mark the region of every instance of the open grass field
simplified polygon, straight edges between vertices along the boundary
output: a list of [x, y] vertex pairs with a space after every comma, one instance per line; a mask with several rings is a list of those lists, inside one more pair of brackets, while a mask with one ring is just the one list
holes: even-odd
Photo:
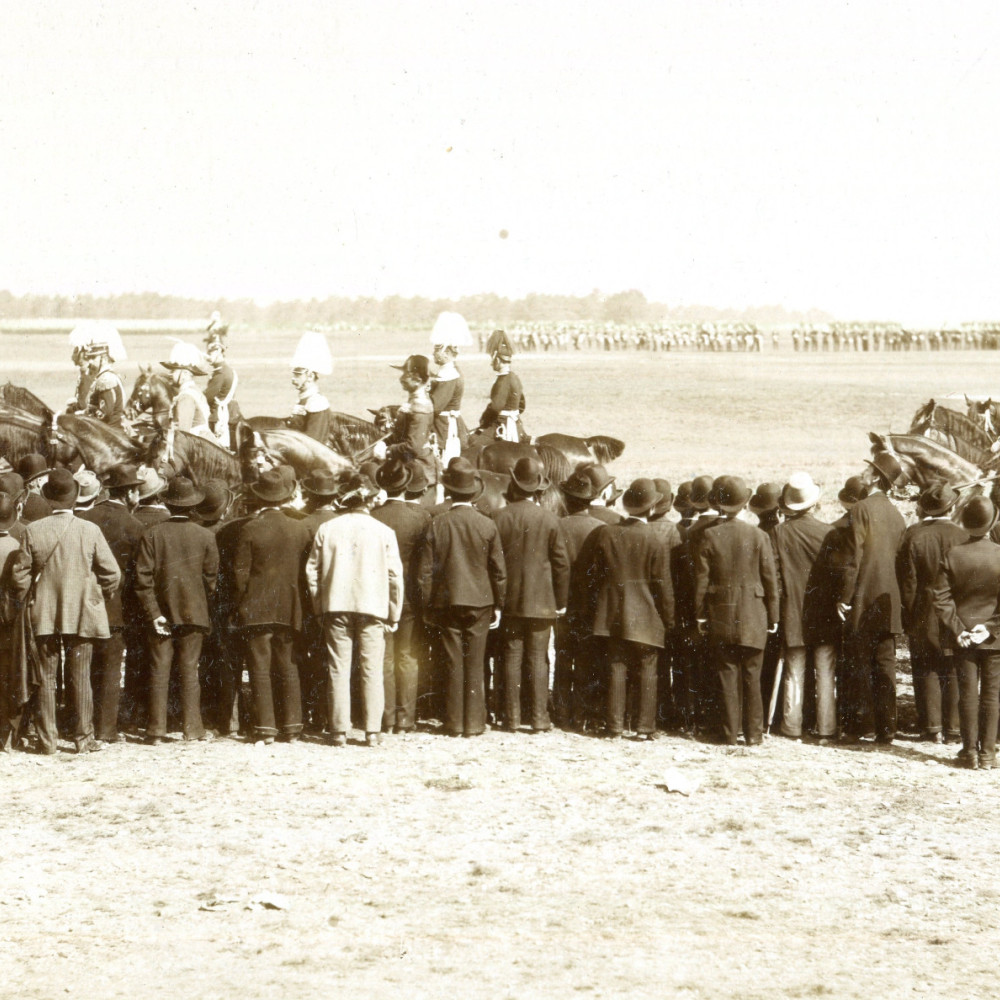
[[[0, 757], [4, 834], [0, 851], [0, 997], [239, 998], [368, 996], [425, 998], [692, 997], [980, 998], [996, 992], [1000, 875], [995, 862], [999, 773], [959, 771], [950, 764], [955, 750], [902, 738], [893, 748], [823, 747], [771, 737], [760, 750], [730, 749], [672, 739], [614, 745], [573, 734], [512, 735], [492, 732], [477, 740], [450, 740], [427, 733], [338, 751], [312, 741], [258, 749], [229, 741], [151, 748], [128, 742], [87, 757]], [[831, 496], [868, 453], [867, 430], [904, 429], [917, 405], [932, 395], [993, 390], [1000, 358], [992, 354], [764, 355], [563, 354], [521, 358], [531, 432], [607, 433], [627, 440], [627, 452], [613, 467], [622, 481], [644, 472], [679, 481], [699, 472], [740, 474], [755, 482], [808, 468]], [[335, 408], [356, 413], [400, 397], [389, 361], [426, 348], [426, 335], [343, 338], [333, 346], [338, 368], [323, 384]], [[248, 413], [285, 412], [294, 399], [287, 372], [295, 333], [231, 334], [231, 357], [242, 381], [241, 402]], [[58, 405], [74, 386], [64, 338], [3, 336], [3, 374]], [[477, 417], [492, 378], [484, 357], [465, 357], [467, 418]], [[138, 337], [123, 370], [168, 355], [167, 341]], [[671, 770], [701, 782], [690, 798], [664, 791]]]

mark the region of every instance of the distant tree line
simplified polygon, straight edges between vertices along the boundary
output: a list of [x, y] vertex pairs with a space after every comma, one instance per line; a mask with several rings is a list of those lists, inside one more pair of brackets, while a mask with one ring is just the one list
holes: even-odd
[[251, 299], [195, 299], [149, 292], [109, 296], [75, 295], [17, 295], [0, 290], [0, 319], [53, 319], [199, 319], [219, 310], [226, 322], [254, 327], [269, 326], [302, 327], [312, 325], [402, 328], [430, 327], [441, 310], [459, 311], [471, 324], [506, 324], [536, 322], [606, 322], [629, 324], [667, 321], [680, 322], [745, 322], [766, 325], [830, 321], [832, 317], [820, 311], [790, 312], [780, 306], [763, 306], [743, 310], [721, 309], [704, 306], [672, 306], [648, 301], [643, 293], [636, 289], [609, 294], [595, 290], [585, 297], [533, 293], [516, 300], [487, 292], [455, 299], [391, 296], [385, 298], [332, 296], [322, 299], [280, 301], [262, 305]]

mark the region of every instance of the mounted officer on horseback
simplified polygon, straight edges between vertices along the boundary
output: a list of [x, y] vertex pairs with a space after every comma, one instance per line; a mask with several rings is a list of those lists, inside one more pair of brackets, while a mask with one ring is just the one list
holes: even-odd
[[521, 422], [521, 415], [526, 407], [523, 388], [520, 378], [512, 369], [513, 346], [505, 331], [496, 329], [487, 341], [486, 350], [491, 356], [492, 367], [497, 374], [490, 396], [490, 402], [480, 418], [479, 430], [490, 433], [497, 438], [513, 442], [530, 442], [530, 436], [525, 431]]
[[126, 359], [126, 353], [119, 332], [111, 323], [91, 321], [76, 326], [70, 335], [74, 363], [78, 364], [79, 371], [76, 394], [67, 407], [67, 411], [94, 417], [111, 426], [121, 429], [125, 403], [124, 384], [111, 365]]

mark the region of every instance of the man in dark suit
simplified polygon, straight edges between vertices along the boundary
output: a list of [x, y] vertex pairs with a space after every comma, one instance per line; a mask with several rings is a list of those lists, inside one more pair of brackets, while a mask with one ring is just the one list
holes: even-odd
[[536, 734], [552, 728], [548, 712], [548, 647], [553, 621], [565, 612], [569, 585], [569, 561], [556, 516], [538, 506], [537, 498], [549, 485], [541, 461], [525, 456], [512, 469], [507, 505], [493, 516], [500, 536], [507, 576], [507, 589], [501, 625], [503, 649], [505, 705], [504, 727], [511, 732], [520, 729], [522, 668], [526, 665], [532, 705], [531, 728]]
[[962, 510], [962, 526], [969, 534], [969, 540], [953, 547], [945, 554], [934, 595], [935, 605], [949, 646], [955, 649], [959, 687], [962, 748], [957, 763], [971, 769], [997, 767], [996, 742], [1000, 701], [1000, 548], [988, 535], [998, 520], [998, 511], [986, 497], [973, 497]]
[[607, 656], [609, 671], [607, 730], [610, 738], [620, 738], [624, 731], [628, 682], [638, 689], [637, 712], [631, 722], [638, 739], [653, 739], [656, 727], [656, 688], [658, 655], [673, 624], [674, 607], [669, 555], [659, 532], [647, 523], [648, 512], [663, 498], [650, 479], [642, 478], [634, 481], [623, 496], [622, 503], [629, 516], [619, 524], [603, 526], [595, 540], [594, 578], [598, 587], [592, 633], [607, 638]]
[[707, 636], [709, 662], [717, 678], [722, 710], [722, 741], [735, 746], [741, 722], [746, 743], [750, 747], [762, 743], [763, 719], [760, 674], [767, 634], [778, 631], [779, 597], [774, 558], [768, 536], [760, 529], [735, 518], [750, 500], [750, 490], [740, 477], [722, 476], [714, 481], [709, 503], [722, 515], [704, 530], [697, 549], [695, 592], [695, 606], [699, 625]]
[[26, 491], [21, 516], [23, 522], [30, 523], [50, 515], [55, 508], [47, 502], [42, 493], [50, 471], [48, 462], [40, 453], [30, 453], [22, 458], [17, 464], [16, 471], [22, 478]]
[[119, 737], [118, 720], [121, 691], [121, 674], [126, 645], [126, 621], [123, 602], [126, 591], [131, 597], [135, 551], [143, 528], [130, 512], [138, 500], [138, 487], [140, 483], [135, 465], [119, 465], [110, 470], [105, 483], [109, 498], [87, 509], [78, 509], [75, 515], [98, 526], [107, 541], [121, 572], [121, 582], [106, 603], [110, 633], [109, 639], [95, 641], [91, 672], [91, 680], [94, 693], [94, 718], [96, 739], [105, 742], [116, 742]]
[[[668, 636], [658, 658], [658, 670], [657, 687], [658, 691], [657, 720], [659, 728], [667, 729], [679, 715], [678, 706], [686, 704], [687, 696], [685, 688], [683, 670], [678, 667], [676, 691], [673, 673], [673, 649], [672, 636]], [[668, 556], [672, 563], [674, 549], [680, 545], [682, 540], [678, 526], [667, 517], [673, 506], [674, 496], [670, 481], [660, 478], [653, 478], [654, 487], [664, 497], [650, 511], [648, 522], [660, 535], [667, 550]], [[675, 596], [675, 624], [677, 613]]]
[[431, 521], [418, 556], [417, 587], [420, 604], [438, 630], [445, 660], [446, 684], [445, 732], [453, 736], [476, 736], [485, 731], [485, 657], [487, 633], [492, 623], [498, 626], [506, 592], [506, 571], [499, 533], [493, 521], [472, 507], [483, 489], [482, 479], [467, 459], [455, 457], [440, 478], [452, 506]]
[[403, 603], [397, 630], [386, 635], [384, 670], [385, 705], [383, 715], [383, 731], [399, 734], [414, 731], [416, 724], [416, 705], [418, 686], [417, 612], [413, 597], [415, 590], [415, 557], [431, 519], [430, 512], [417, 501], [403, 498], [413, 479], [418, 463], [406, 463], [390, 460], [378, 469], [375, 477], [376, 483], [387, 495], [386, 503], [372, 511], [372, 517], [390, 528], [395, 533], [404, 575]]
[[844, 576], [838, 611], [846, 625], [847, 641], [852, 650], [846, 708], [848, 732], [857, 737], [872, 731], [873, 724], [877, 743], [890, 745], [896, 734], [896, 663], [895, 638], [902, 630], [900, 593], [896, 573], [896, 557], [905, 526], [902, 516], [888, 499], [886, 492], [900, 477], [902, 470], [894, 456], [883, 452], [876, 455], [864, 477], [869, 489], [869, 495], [855, 505], [850, 514], [850, 530], [846, 539]]
[[302, 520], [294, 520], [284, 515], [281, 506], [289, 501], [294, 491], [276, 470], [264, 472], [250, 488], [259, 508], [256, 515], [240, 523], [233, 555], [233, 624], [240, 633], [246, 652], [253, 696], [255, 741], [269, 745], [278, 736], [293, 743], [302, 731], [302, 707], [300, 681], [293, 655], [294, 638], [302, 628], [304, 568], [313, 536]]
[[52, 470], [41, 494], [51, 507], [52, 514], [28, 525], [22, 544], [31, 561], [23, 566], [34, 582], [34, 596], [30, 616], [41, 660], [41, 682], [37, 694], [38, 712], [36, 722], [42, 753], [57, 753], [55, 689], [60, 653], [64, 653], [66, 678], [75, 716], [73, 739], [78, 753], [101, 749], [93, 734], [93, 699], [90, 676], [94, 640], [110, 637], [105, 601], [119, 587], [121, 575], [116, 560], [98, 526], [72, 516], [79, 485], [67, 470]]
[[590, 505], [590, 515], [595, 518], [605, 523], [614, 524], [620, 523], [623, 519], [622, 515], [613, 510], [613, 504], [621, 495], [621, 491], [616, 489], [614, 477], [610, 476], [603, 466], [595, 463], [584, 466], [577, 470], [588, 478], [592, 486], [594, 497]]
[[[832, 642], [809, 642], [803, 624], [803, 611], [817, 559], [831, 527], [813, 516], [812, 511], [821, 493], [808, 473], [793, 473], [781, 490], [780, 505], [784, 513], [784, 521], [775, 525], [770, 533], [781, 587], [780, 616], [785, 667], [783, 689], [782, 735], [796, 739], [802, 736], [807, 667], [811, 657], [815, 677], [816, 729], [819, 738], [827, 741], [834, 737], [837, 729], [835, 687], [836, 647]], [[765, 705], [770, 697], [769, 689], [761, 685]]]
[[141, 537], [136, 558], [136, 595], [145, 613], [149, 627], [150, 683], [149, 711], [146, 738], [150, 745], [160, 745], [166, 736], [167, 694], [172, 665], [177, 670], [181, 683], [183, 736], [185, 740], [207, 739], [201, 716], [198, 664], [204, 636], [211, 627], [209, 600], [216, 588], [219, 560], [215, 537], [212, 532], [191, 520], [190, 513], [205, 497], [186, 477], [176, 476], [162, 497], [170, 518], [148, 528]]
[[556, 620], [555, 628], [555, 665], [553, 687], [553, 702], [556, 726], [581, 730], [588, 726], [597, 724], [601, 686], [597, 663], [603, 641], [591, 637], [594, 589], [591, 571], [595, 533], [605, 523], [592, 516], [590, 504], [594, 497], [594, 487], [589, 477], [578, 471], [560, 485], [567, 511], [559, 525], [570, 568], [569, 588], [565, 616]]
[[944, 557], [950, 549], [968, 540], [968, 533], [950, 519], [950, 514], [958, 500], [957, 492], [945, 484], [932, 484], [921, 493], [916, 507], [921, 520], [905, 529], [897, 561], [902, 609], [902, 622], [907, 634], [919, 728], [925, 740], [940, 743], [958, 735], [960, 728], [958, 688], [954, 657], [945, 654], [942, 648], [938, 613], [934, 604], [934, 590]]
[[139, 501], [133, 512], [133, 516], [146, 528], [152, 525], [167, 520], [171, 514], [162, 502], [162, 493], [167, 487], [167, 483], [156, 470], [148, 466], [142, 466], [137, 471], [138, 477], [141, 481], [139, 488]]

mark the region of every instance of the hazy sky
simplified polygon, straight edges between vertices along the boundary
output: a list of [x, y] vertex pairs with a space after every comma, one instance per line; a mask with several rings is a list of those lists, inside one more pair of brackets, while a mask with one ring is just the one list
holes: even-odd
[[955, 319], [999, 317], [1000, 7], [994, 3], [782, 2], [516, 3], [249, 2], [0, 2], [0, 287], [22, 292], [164, 291], [197, 296], [247, 296], [262, 300], [335, 294], [585, 293], [636, 288], [668, 304], [816, 306], [844, 318]]

